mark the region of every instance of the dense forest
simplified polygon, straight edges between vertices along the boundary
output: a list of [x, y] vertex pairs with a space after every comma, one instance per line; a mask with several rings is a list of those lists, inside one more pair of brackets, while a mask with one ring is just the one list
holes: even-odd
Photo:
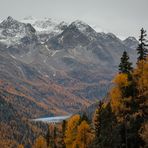
[[[107, 95], [107, 99], [99, 101], [95, 112], [91, 120], [87, 116], [87, 111], [81, 115], [78, 114], [74, 115], [69, 119], [59, 124], [49, 124], [47, 129], [44, 134], [37, 137], [32, 144], [31, 148], [112, 148], [148, 148], [148, 59], [147, 55], [148, 51], [147, 48], [146, 31], [142, 28], [139, 40], [139, 44], [135, 52], [137, 52], [137, 63], [135, 64], [131, 63], [127, 52], [124, 51], [120, 61], [118, 73], [114, 77], [112, 86]], [[26, 147], [25, 143], [21, 142], [18, 146], [18, 148]]]

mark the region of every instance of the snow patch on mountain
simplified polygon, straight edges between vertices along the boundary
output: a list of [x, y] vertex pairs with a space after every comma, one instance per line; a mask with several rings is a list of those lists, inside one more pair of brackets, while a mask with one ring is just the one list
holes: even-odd
[[95, 40], [97, 36], [97, 33], [94, 29], [84, 22], [77, 20], [73, 22], [72, 22], [70, 26], [75, 27], [82, 33], [87, 36], [90, 40]]
[[33, 17], [27, 17], [21, 20], [20, 21], [24, 23], [29, 23], [34, 27], [38, 34], [40, 34], [47, 33], [45, 34], [53, 33], [58, 34], [62, 32], [64, 28], [64, 26], [66, 26], [69, 24], [65, 22], [61, 22], [57, 20], [49, 18], [37, 19]]
[[15, 44], [19, 44], [21, 43], [21, 39], [27, 36], [30, 36], [35, 35], [35, 29], [30, 25], [32, 24], [28, 24], [22, 23], [16, 20], [9, 16], [7, 19], [3, 20], [0, 24], [0, 42], [9, 46]]

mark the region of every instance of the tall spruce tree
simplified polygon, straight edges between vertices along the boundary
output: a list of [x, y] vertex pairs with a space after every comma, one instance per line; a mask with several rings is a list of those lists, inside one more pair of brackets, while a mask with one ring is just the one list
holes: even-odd
[[134, 86], [132, 79], [132, 71], [133, 69], [131, 61], [130, 63], [129, 60], [130, 59], [126, 51], [124, 51], [122, 56], [121, 59], [121, 63], [119, 65], [119, 73], [122, 74], [126, 74], [128, 79], [129, 82], [130, 80], [130, 85], [129, 85], [125, 87], [123, 87], [122, 92], [123, 97], [127, 97], [135, 95], [133, 94]]
[[132, 69], [132, 64], [133, 63], [129, 62], [129, 57], [126, 51], [124, 51], [122, 56], [121, 59], [121, 63], [119, 65], [119, 73], [121, 73], [130, 74], [130, 73], [133, 68]]
[[143, 60], [145, 60], [148, 52], [147, 45], [148, 47], [147, 40], [145, 37], [147, 36], [146, 32], [147, 31], [142, 28], [140, 31], [141, 31], [141, 33], [139, 39], [139, 44], [137, 50], [139, 52], [137, 52], [139, 56], [138, 57], [138, 61]]
[[128, 81], [130, 81], [130, 85], [127, 85], [129, 86], [123, 88], [122, 91], [123, 95], [122, 93], [123, 97], [127, 97], [135, 95], [134, 94], [134, 90], [135, 88], [134, 83], [132, 79], [132, 71], [133, 69], [131, 61], [130, 63], [129, 60], [130, 59], [126, 51], [124, 51], [122, 55], [120, 64], [119, 65], [119, 73], [122, 74], [126, 74], [128, 78]]
[[116, 125], [116, 119], [114, 114], [111, 109], [110, 103], [104, 103], [100, 102], [98, 109], [96, 111], [94, 124], [95, 126], [95, 138], [93, 143], [91, 147], [94, 148], [108, 148], [112, 147], [117, 148], [120, 146], [121, 139], [120, 138], [118, 127]]
[[[113, 103], [113, 99], [116, 100], [114, 103], [118, 103], [116, 102], [118, 99], [119, 104], [118, 108], [116, 112], [117, 118], [119, 122], [118, 124], [120, 128], [121, 142], [121, 147], [124, 148], [128, 148], [128, 147], [132, 148], [136, 148], [136, 144], [132, 141], [136, 140], [138, 143], [138, 140], [134, 133], [134, 136], [133, 133], [133, 129], [135, 128], [135, 124], [133, 124], [134, 120], [133, 119], [133, 115], [135, 111], [134, 96], [135, 98], [135, 84], [133, 80], [133, 78], [132, 71], [133, 73], [132, 63], [129, 62], [129, 57], [126, 51], [124, 51], [122, 56], [121, 58], [121, 62], [119, 66], [119, 73], [114, 80], [114, 81], [116, 85], [114, 89], [113, 88], [111, 93], [114, 93], [116, 90], [116, 94], [112, 95], [115, 97], [111, 99]], [[113, 108], [113, 105], [112, 106]]]

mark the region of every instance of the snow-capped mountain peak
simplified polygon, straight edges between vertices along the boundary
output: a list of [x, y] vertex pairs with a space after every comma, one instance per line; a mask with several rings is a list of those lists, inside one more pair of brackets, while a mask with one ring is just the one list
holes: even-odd
[[66, 22], [62, 22], [55, 20], [51, 18], [35, 19], [37, 18], [31, 17], [27, 17], [22, 20], [20, 21], [24, 23], [29, 23], [34, 27], [38, 34], [57, 34], [61, 33], [67, 24]]
[[70, 26], [68, 27], [72, 28], [76, 28], [77, 29], [82, 33], [87, 36], [90, 40], [94, 40], [96, 38], [97, 34], [97, 32], [90, 26], [84, 22], [77, 20], [73, 22], [72, 22]]
[[10, 22], [17, 21], [10, 16], [8, 16], [6, 20], [4, 20]]
[[14, 27], [19, 24], [20, 24], [17, 20], [13, 19], [10, 15], [9, 17], [6, 18], [8, 19], [3, 20], [0, 24], [0, 28], [11, 28], [13, 25]]
[[77, 20], [71, 23], [72, 26], [76, 26], [77, 28], [83, 32], [84, 31], [88, 28], [89, 28], [89, 25], [84, 22], [80, 21], [81, 20]]
[[31, 24], [26, 24], [18, 21], [9, 16], [8, 18], [2, 21], [2, 23], [0, 23], [0, 42], [5, 44], [8, 45], [19, 44], [21, 39], [25, 37], [32, 37], [30, 36], [35, 35], [36, 31]]
[[23, 34], [21, 33], [33, 32], [34, 34], [35, 30], [31, 25], [31, 24], [28, 23], [26, 24], [18, 21], [9, 16], [7, 19], [6, 19], [1, 23], [0, 24], [0, 28], [2, 32], [3, 35], [6, 36], [16, 36], [18, 33]]

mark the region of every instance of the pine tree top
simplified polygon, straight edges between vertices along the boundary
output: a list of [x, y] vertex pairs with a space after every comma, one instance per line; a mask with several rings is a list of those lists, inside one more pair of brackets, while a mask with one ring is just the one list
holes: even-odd
[[133, 68], [132, 69], [132, 64], [133, 63], [129, 62], [129, 57], [126, 51], [124, 51], [122, 56], [121, 59], [121, 63], [119, 65], [119, 73], [124, 73], [129, 74]]
[[143, 28], [139, 31], [141, 32], [139, 38], [139, 44], [137, 50], [137, 52], [139, 56], [138, 57], [138, 61], [143, 60], [145, 60], [148, 53], [148, 48], [147, 50], [148, 44], [147, 45], [148, 40], [146, 39], [147, 33], [146, 35], [146, 30], [144, 30]]

